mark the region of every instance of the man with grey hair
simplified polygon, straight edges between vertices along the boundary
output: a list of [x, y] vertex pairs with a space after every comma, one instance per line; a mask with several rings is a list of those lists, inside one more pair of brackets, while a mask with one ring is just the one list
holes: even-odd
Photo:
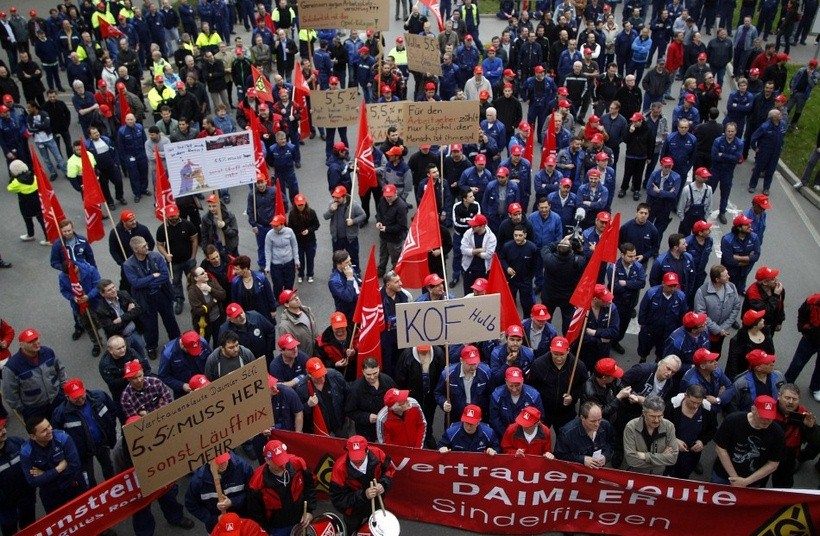
[[636, 472], [657, 475], [663, 474], [667, 467], [673, 466], [677, 461], [679, 450], [678, 442], [676, 438], [674, 424], [663, 417], [666, 404], [660, 396], [650, 395], [643, 400], [642, 407], [642, 415], [628, 422], [623, 435], [624, 453], [628, 470]]
[[749, 183], [748, 192], [753, 194], [762, 175], [763, 180], [763, 194], [768, 195], [780, 155], [782, 151], [787, 125], [783, 122], [780, 110], [774, 109], [768, 112], [767, 120], [755, 130], [751, 137], [750, 149], [755, 150], [755, 163]]
[[161, 317], [169, 339], [174, 339], [180, 336], [180, 331], [173, 310], [173, 291], [165, 258], [158, 251], [149, 251], [147, 242], [142, 236], [135, 236], [128, 242], [133, 252], [123, 265], [123, 271], [131, 286], [135, 302], [142, 308], [140, 319], [145, 331], [146, 347], [149, 358], [156, 359], [159, 334], [157, 315]]
[[85, 83], [79, 79], [75, 79], [72, 83], [72, 87], [74, 92], [72, 96], [72, 103], [78, 115], [78, 119], [84, 135], [95, 118], [95, 116], [99, 116], [99, 105], [96, 101], [93, 94], [85, 89], [86, 87]]

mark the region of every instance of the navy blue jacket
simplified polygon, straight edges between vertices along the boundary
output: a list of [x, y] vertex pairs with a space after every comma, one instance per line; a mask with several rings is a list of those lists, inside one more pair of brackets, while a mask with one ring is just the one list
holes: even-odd
[[23, 472], [20, 455], [21, 450], [26, 440], [19, 437], [8, 436], [3, 447], [0, 451], [0, 480], [3, 484], [0, 488], [0, 512], [11, 509], [15, 509], [18, 502], [27, 500], [34, 501], [35, 497], [34, 491], [28, 482]]
[[[550, 343], [554, 337], [558, 336], [558, 332], [554, 326], [549, 322], [546, 322], [543, 328], [541, 338], [538, 345], [533, 350], [534, 355], [537, 357], [542, 355], [548, 352]], [[526, 340], [531, 342], [532, 340], [531, 334], [532, 322], [532, 318], [528, 318], [523, 321], [522, 326], [526, 336]]]
[[446, 447], [454, 451], [467, 452], [483, 452], [490, 448], [494, 449], [497, 453], [500, 450], [498, 437], [490, 426], [484, 422], [478, 423], [478, 428], [474, 434], [469, 434], [465, 431], [461, 422], [455, 422], [444, 433], [439, 443], [439, 447]]
[[647, 290], [640, 302], [638, 320], [642, 330], [646, 330], [650, 333], [662, 334], [665, 338], [681, 325], [683, 316], [687, 311], [686, 295], [677, 288], [668, 299], [664, 296], [661, 285], [656, 285]]
[[205, 361], [213, 350], [205, 339], [200, 336], [201, 353], [197, 356], [191, 356], [181, 347], [179, 338], [173, 339], [164, 345], [161, 353], [157, 376], [173, 390], [175, 399], [186, 395], [183, 385], [188, 382], [193, 375], [205, 373]]
[[[686, 238], [687, 248], [686, 253], [692, 256], [693, 270], [695, 274], [701, 274], [706, 272], [714, 242], [710, 236], [707, 236], [703, 246], [699, 243], [694, 235], [690, 235]], [[698, 290], [693, 288], [693, 291]]]
[[532, 349], [522, 345], [518, 353], [516, 361], [511, 365], [507, 363], [508, 348], [506, 343], [502, 344], [498, 344], [492, 351], [490, 359], [491, 380], [494, 387], [503, 384], [505, 380], [505, 374], [508, 368], [511, 366], [515, 366], [521, 369], [525, 376], [528, 374], [535, 357]]
[[[607, 275], [609, 281], [615, 280], [614, 289], [614, 302], [625, 305], [632, 305], [646, 284], [646, 273], [642, 264], [636, 261], [627, 269], [624, 265], [622, 260], [618, 259], [615, 263], [608, 266]], [[624, 280], [626, 284], [622, 286], [617, 282]], [[629, 318], [624, 320], [628, 322]]]
[[613, 426], [606, 420], [601, 421], [594, 442], [582, 426], [580, 417], [569, 422], [558, 431], [554, 454], [559, 459], [583, 464], [585, 456], [590, 456], [599, 449], [609, 463], [614, 453], [615, 437]]
[[[191, 476], [185, 498], [185, 507], [191, 514], [203, 523], [208, 531], [212, 531], [216, 524], [221, 513], [217, 508], [218, 497], [210, 465], [207, 464], [196, 470]], [[223, 494], [231, 500], [232, 506], [228, 511], [239, 512], [243, 511], [247, 494], [247, 484], [250, 479], [253, 469], [250, 464], [238, 455], [231, 453], [229, 462], [225, 471], [220, 474], [221, 487]]]
[[690, 336], [685, 327], [681, 326], [673, 331], [666, 340], [663, 355], [668, 355], [673, 354], [678, 356], [682, 362], [681, 370], [685, 370], [690, 366], [694, 364], [693, 359], [693, 355], [696, 350], [700, 348], [710, 349], [708, 330], [705, 330], [696, 337]]
[[[85, 487], [82, 477], [82, 471], [80, 458], [75, 443], [65, 431], [54, 429], [53, 438], [46, 446], [41, 446], [33, 440], [29, 440], [24, 443], [20, 452], [20, 459], [25, 478], [32, 487], [40, 488], [40, 496], [55, 493], [62, 495], [71, 490]], [[68, 467], [60, 474], [55, 467], [63, 460], [67, 461]], [[44, 472], [36, 476], [31, 474], [31, 468], [36, 468]]]
[[[95, 445], [93, 437], [82, 413], [82, 409], [65, 399], [53, 412], [52, 427], [63, 429], [72, 439], [80, 457], [86, 459], [91, 457], [99, 445]], [[110, 395], [104, 391], [87, 389], [86, 394], [86, 405], [90, 405], [96, 425], [103, 437], [103, 445], [109, 448], [113, 448], [117, 438], [116, 429], [117, 431], [116, 409]]]
[[[523, 286], [527, 288], [531, 285], [533, 277], [540, 274], [543, 271], [539, 248], [531, 240], [526, 240], [522, 246], [518, 246], [514, 240], [510, 240], [501, 246], [499, 253], [499, 259], [509, 284], [515, 286]], [[516, 272], [515, 277], [510, 278], [506, 271], [509, 266]]]
[[657, 255], [659, 251], [660, 235], [654, 224], [648, 221], [641, 226], [633, 219], [623, 224], [620, 229], [619, 238], [620, 243], [630, 242], [635, 246], [637, 255], [643, 255], [645, 262]]
[[[96, 267], [96, 263], [91, 245], [85, 237], [75, 233], [76, 241], [72, 246], [66, 246], [70, 259], [75, 262], [82, 261]], [[50, 263], [53, 268], [58, 270], [62, 270], [62, 264], [64, 259], [63, 250], [63, 242], [59, 239], [52, 244], [50, 256]]]
[[522, 386], [522, 391], [517, 402], [514, 402], [510, 393], [506, 385], [501, 385], [494, 389], [491, 395], [489, 414], [489, 423], [498, 437], [503, 437], [504, 433], [509, 425], [513, 423], [522, 409], [528, 406], [535, 406], [542, 415], [544, 410], [540, 395], [536, 389], [526, 384]]
[[[460, 377], [462, 363], [458, 362], [443, 370], [435, 389], [435, 397], [438, 405], [442, 407], [446, 399], [446, 393], [445, 382], [449, 381], [450, 387], [451, 416], [455, 420], [460, 418], [464, 409], [467, 405], [464, 384]], [[491, 391], [491, 372], [489, 366], [483, 363], [478, 364], [471, 387], [471, 403], [479, 406], [485, 414], [488, 410]]]
[[258, 358], [264, 355], [269, 358], [273, 355], [273, 351], [275, 343], [275, 322], [270, 317], [266, 317], [255, 311], [245, 310], [246, 323], [242, 325], [232, 324], [226, 320], [219, 329], [218, 337], [220, 337], [229, 330], [233, 331], [237, 336], [241, 345], [247, 348]]
[[658, 258], [653, 264], [649, 277], [649, 283], [653, 286], [660, 285], [664, 274], [668, 272], [673, 272], [678, 275], [680, 283], [680, 289], [687, 295], [694, 292], [697, 289], [692, 288], [694, 284], [694, 270], [695, 266], [693, 260], [692, 255], [685, 251], [679, 260], [674, 259], [668, 250], [662, 254]]

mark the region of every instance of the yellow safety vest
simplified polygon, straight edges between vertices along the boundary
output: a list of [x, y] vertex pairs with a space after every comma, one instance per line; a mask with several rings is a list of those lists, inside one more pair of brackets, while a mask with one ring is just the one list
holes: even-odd
[[317, 38], [317, 32], [314, 30], [300, 29], [298, 34], [299, 40], [307, 42], [313, 40]]
[[176, 97], [176, 93], [174, 90], [163, 86], [161, 92], [155, 86], [148, 92], [147, 96], [149, 103], [153, 111], [158, 111], [164, 103], [165, 104]]
[[[74, 154], [67, 160], [67, 165], [66, 178], [75, 178], [81, 176], [82, 172], [82, 161], [81, 157]], [[92, 152], [88, 152], [88, 156], [92, 167], [96, 167], [96, 161]]]
[[112, 25], [116, 25], [116, 21], [110, 11], [110, 7], [109, 6], [104, 14], [98, 11], [93, 12], [91, 17], [92, 27], [96, 30], [100, 24], [99, 19], [104, 18], [108, 23]]
[[217, 33], [213, 32], [209, 35], [204, 34], [202, 31], [197, 37], [195, 42], [196, 46], [200, 48], [208, 46], [218, 46], [222, 41], [221, 37]]
[[396, 65], [407, 65], [408, 62], [407, 57], [407, 47], [400, 51], [395, 46], [389, 53], [388, 55], [393, 57], [395, 61]]

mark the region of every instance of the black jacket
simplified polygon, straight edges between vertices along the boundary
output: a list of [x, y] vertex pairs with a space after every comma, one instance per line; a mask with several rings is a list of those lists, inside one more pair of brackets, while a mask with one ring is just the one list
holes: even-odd
[[588, 435], [582, 425], [579, 417], [566, 424], [558, 431], [556, 445], [554, 451], [555, 456], [559, 459], [579, 463], [583, 463], [585, 456], [591, 456], [597, 450], [601, 450], [606, 460], [610, 461], [614, 453], [615, 437], [613, 426], [606, 420], [602, 420], [594, 441]]
[[541, 255], [544, 265], [544, 285], [542, 291], [542, 298], [545, 302], [549, 299], [569, 299], [575, 288], [577, 283], [581, 276], [588, 260], [583, 254], [572, 252], [565, 255], [559, 254], [556, 244], [550, 244], [542, 249]]
[[[89, 459], [100, 445], [96, 445], [82, 413], [82, 408], [75, 405], [68, 400], [64, 400], [54, 411], [52, 421], [54, 427], [64, 430], [73, 440], [81, 459]], [[89, 389], [86, 393], [86, 404], [90, 405], [94, 420], [102, 436], [102, 445], [113, 448], [117, 439], [116, 430], [116, 411], [113, 401], [109, 395], [103, 391]]]
[[[582, 361], [578, 361], [572, 385], [568, 385], [575, 356], [570, 353], [563, 367], [559, 370], [553, 362], [551, 354], [548, 353], [535, 359], [530, 369], [527, 383], [537, 389], [541, 396], [544, 409], [543, 421], [548, 425], [562, 426], [571, 420], [576, 414], [576, 405], [588, 376], [588, 370]], [[563, 405], [563, 395], [569, 393], [573, 399], [572, 403], [567, 406]]]
[[[118, 303], [123, 312], [120, 323], [114, 323], [114, 320], [119, 317], [113, 307], [111, 307], [105, 299], [101, 297], [95, 311], [97, 315], [100, 326], [104, 331], [107, 338], [116, 335], [121, 335], [125, 327], [132, 321], [135, 323], [137, 331], [142, 332], [142, 325], [139, 318], [142, 312], [140, 305], [136, 303], [132, 297], [127, 291], [118, 290]], [[132, 303], [135, 306], [129, 311], [128, 309]]]
[[634, 131], [630, 131], [631, 127], [626, 129], [624, 137], [624, 141], [626, 144], [626, 157], [639, 157], [649, 159], [653, 156], [655, 145], [655, 139], [649, 127], [644, 120], [640, 125], [635, 128]]
[[408, 230], [408, 208], [406, 203], [401, 197], [397, 197], [393, 203], [388, 203], [386, 199], [383, 197], [379, 199], [377, 206], [376, 221], [384, 225], [386, 230], [380, 232], [380, 237], [389, 242], [403, 242]]
[[377, 414], [384, 406], [384, 396], [387, 391], [395, 386], [394, 380], [384, 373], [379, 373], [379, 386], [377, 390], [367, 382], [363, 377], [358, 379], [350, 385], [345, 409], [345, 413], [355, 424], [356, 433], [365, 437], [370, 441], [376, 441], [376, 424], [370, 422], [370, 414]]

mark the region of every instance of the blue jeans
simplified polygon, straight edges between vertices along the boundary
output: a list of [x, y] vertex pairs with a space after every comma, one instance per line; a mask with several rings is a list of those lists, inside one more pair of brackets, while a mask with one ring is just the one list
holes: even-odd
[[257, 249], [258, 265], [261, 271], [266, 266], [265, 251], [265, 239], [267, 232], [271, 230], [271, 227], [268, 225], [257, 225], [258, 232], [256, 235]]
[[[64, 175], [66, 172], [66, 162], [63, 158], [60, 152], [56, 142], [53, 138], [44, 142], [36, 142], [36, 145], [45, 164], [51, 176], [54, 177], [57, 172], [57, 167]], [[52, 163], [52, 156], [54, 161]]]
[[172, 265], [173, 274], [172, 281], [174, 296], [174, 300], [182, 302], [184, 298], [182, 280], [183, 273], [186, 275], [195, 268], [196, 264], [194, 257], [182, 262], [174, 262]]
[[135, 330], [125, 338], [128, 345], [131, 348], [138, 354], [142, 357], [147, 357], [145, 340], [143, 336]]
[[270, 271], [271, 283], [274, 299], [277, 299], [282, 290], [294, 288], [295, 276], [295, 261], [292, 260], [283, 264], [270, 264]]
[[[786, 381], [790, 383], [794, 383], [804, 367], [810, 360], [820, 352], [820, 346], [813, 343], [808, 337], [803, 336], [797, 346], [793, 359], [785, 374]], [[820, 390], [820, 367], [815, 360], [815, 367], [810, 382], [809, 387], [811, 391], [815, 391]]]
[[317, 244], [315, 241], [307, 244], [299, 244], [298, 250], [299, 254], [300, 267], [298, 269], [298, 277], [314, 277], [314, 264], [317, 248]]

